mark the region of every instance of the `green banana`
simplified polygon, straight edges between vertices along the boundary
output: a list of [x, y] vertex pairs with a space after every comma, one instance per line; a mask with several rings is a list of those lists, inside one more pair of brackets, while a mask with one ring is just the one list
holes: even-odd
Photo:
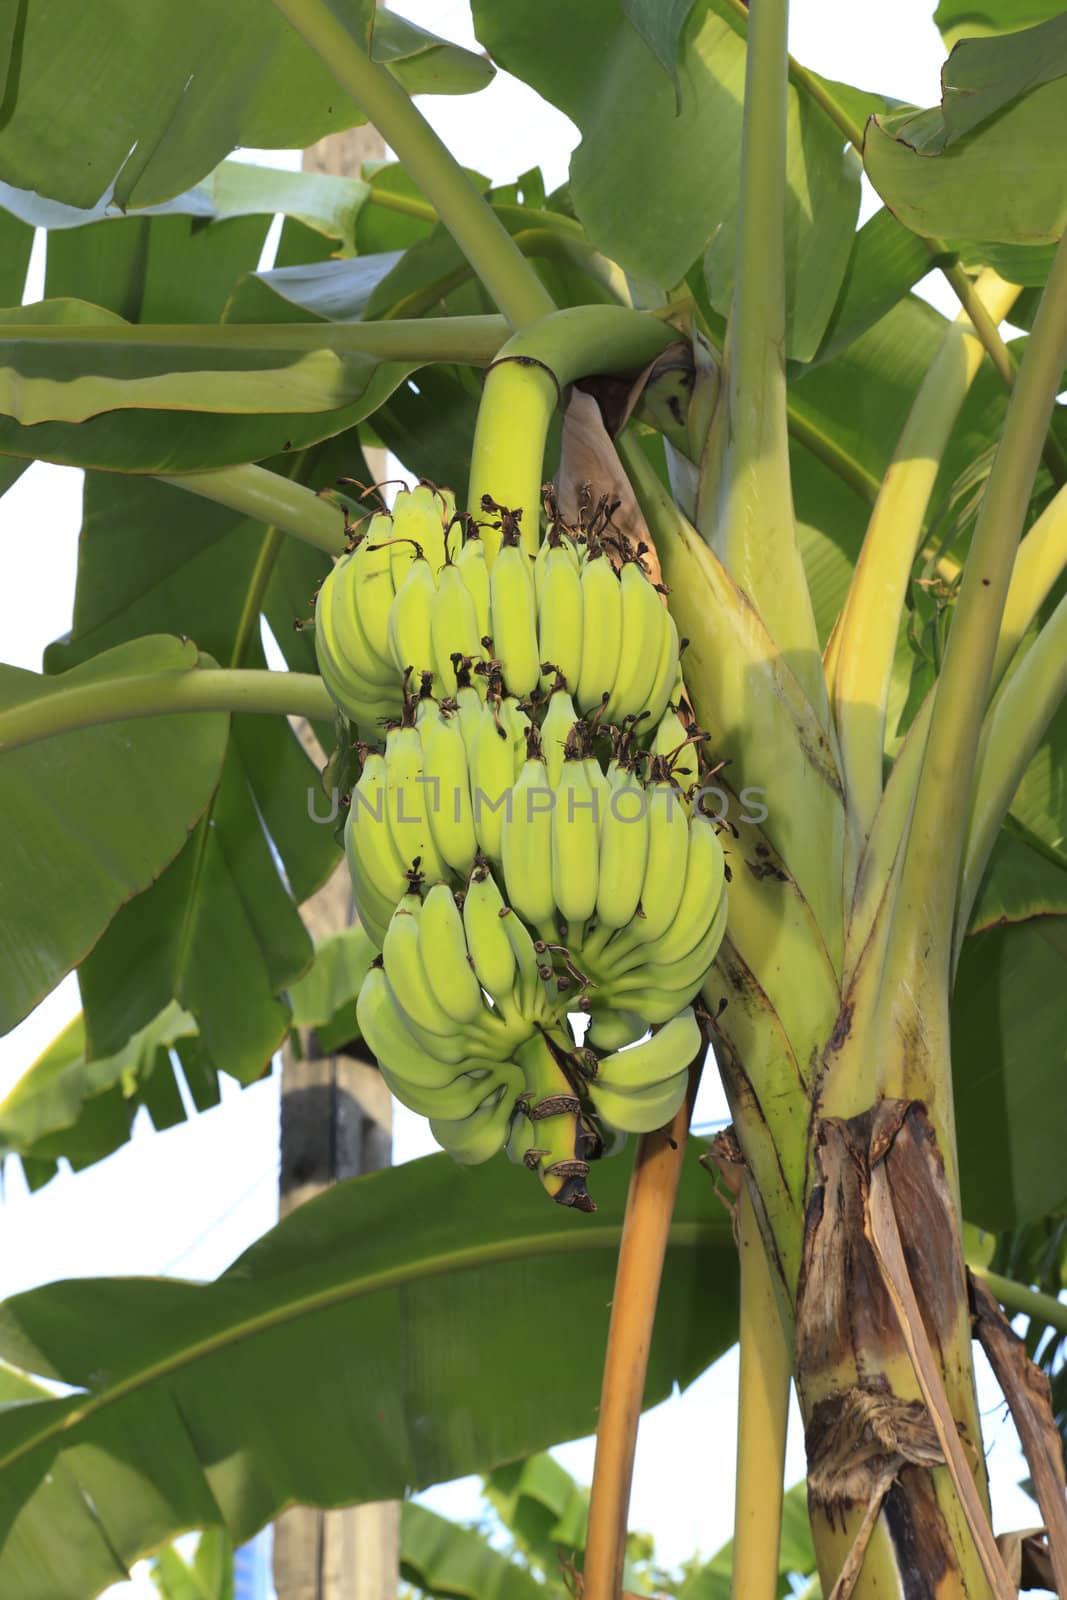
[[356, 918], [380, 951], [396, 902], [381, 895], [367, 879], [352, 844], [346, 820], [345, 837], [346, 855], [352, 886]]
[[475, 1057], [449, 1084], [430, 1089], [412, 1083], [384, 1066], [380, 1067], [383, 1079], [395, 1098], [418, 1115], [440, 1120], [462, 1120], [470, 1116], [495, 1088], [502, 1087], [516, 1096], [523, 1087], [523, 1074], [512, 1062], [480, 1064]]
[[490, 577], [483, 544], [476, 534], [471, 533], [460, 547], [455, 560], [456, 567], [473, 603], [477, 627], [477, 638], [480, 644], [483, 639], [491, 635], [491, 598]]
[[401, 553], [407, 547], [392, 545], [392, 520], [387, 514], [378, 513], [371, 519], [365, 539], [355, 551], [355, 597], [364, 634], [371, 649], [379, 662], [393, 664], [388, 641], [389, 617], [395, 592], [393, 581], [393, 566], [394, 552]]
[[[551, 529], [542, 549], [547, 547], [541, 590], [537, 598], [539, 654], [542, 665], [549, 665], [571, 683], [578, 683], [582, 658], [583, 618], [583, 596], [580, 576], [570, 552], [565, 548], [557, 529]], [[546, 686], [552, 681], [553, 672], [545, 673]]]
[[624, 563], [619, 581], [621, 633], [619, 660], [604, 718], [607, 722], [617, 722], [628, 715], [637, 716], [645, 710], [662, 661], [665, 637], [674, 626], [657, 592], [645, 574], [638, 559]]
[[577, 703], [582, 712], [592, 712], [600, 707], [606, 694], [610, 696], [619, 672], [622, 637], [621, 584], [607, 558], [598, 547], [589, 553], [583, 565], [581, 576], [583, 619], [581, 664], [574, 689]]
[[361, 876], [367, 880], [382, 899], [393, 908], [405, 892], [407, 863], [402, 859], [394, 843], [388, 819], [387, 760], [380, 752], [372, 751], [365, 758], [360, 777], [353, 790], [345, 831], [349, 859], [357, 859]]
[[[390, 922], [383, 946], [384, 968], [390, 987], [399, 998], [405, 1013], [417, 1027], [430, 1033], [450, 1037], [457, 1032], [457, 1021], [442, 1005], [431, 986], [423, 957], [419, 928], [422, 907], [418, 894], [408, 893], [400, 902]], [[473, 1010], [471, 1022], [481, 1014], [481, 1004]]]
[[432, 671], [434, 667], [432, 643], [432, 620], [437, 594], [433, 573], [421, 550], [417, 549], [409, 569], [397, 589], [390, 611], [388, 628], [390, 655], [398, 673], [402, 675], [410, 670], [413, 682], [423, 671]]
[[434, 844], [430, 821], [433, 800], [432, 786], [426, 783], [421, 738], [415, 726], [400, 726], [389, 730], [386, 743], [385, 806], [389, 829], [395, 850], [405, 872], [412, 871], [417, 860], [421, 876], [429, 883], [448, 877], [448, 872]]
[[502, 543], [492, 564], [490, 575], [492, 634], [495, 655], [500, 660], [507, 691], [511, 696], [522, 697], [532, 693], [540, 681], [540, 656], [538, 648], [536, 600], [530, 561], [523, 547], [513, 540]]
[[589, 1086], [589, 1097], [598, 1117], [611, 1127], [623, 1132], [639, 1134], [652, 1132], [670, 1123], [685, 1099], [688, 1085], [688, 1071], [683, 1069], [673, 1076], [648, 1088], [625, 1092], [594, 1080]]
[[477, 1165], [487, 1161], [501, 1149], [506, 1141], [516, 1097], [506, 1086], [498, 1086], [491, 1091], [473, 1113], [459, 1120], [430, 1118], [430, 1128], [437, 1142], [460, 1164]]
[[557, 680], [549, 699], [547, 709], [540, 728], [542, 749], [550, 788], [554, 790], [558, 788], [563, 765], [565, 745], [577, 721], [577, 714], [572, 698], [562, 677]]
[[474, 601], [457, 566], [448, 562], [441, 571], [431, 611], [431, 643], [437, 681], [443, 694], [454, 695], [458, 689], [455, 657], [478, 657], [481, 653], [481, 636]]
[[484, 1008], [483, 994], [469, 959], [462, 914], [450, 889], [443, 883], [430, 888], [422, 904], [418, 927], [419, 946], [424, 970], [434, 998], [442, 1010], [460, 1026], [469, 1025], [479, 1018]]
[[454, 497], [427, 484], [421, 483], [409, 491], [401, 490], [396, 496], [392, 509], [392, 535], [395, 539], [410, 541], [420, 546], [425, 553], [432, 572], [437, 572], [447, 560], [446, 543], [446, 532], [455, 511]]
[[[606, 986], [614, 997], [624, 997], [630, 991], [657, 987], [665, 996], [676, 995], [676, 1008], [686, 1003], [705, 981], [720, 946], [726, 928], [728, 905], [724, 895], [717, 904], [700, 939], [684, 956], [661, 962], [652, 959], [657, 951], [657, 946], [646, 947], [643, 959], [639, 958], [630, 966], [612, 974]], [[632, 1009], [639, 1011], [640, 1007], [635, 1004]]]
[[474, 739], [469, 762], [474, 826], [480, 849], [494, 862], [500, 862], [504, 821], [510, 802], [510, 793], [521, 765], [529, 719], [519, 709], [513, 698], [499, 700], [487, 699], [482, 710], [480, 723]]
[[725, 858], [715, 825], [698, 814], [689, 821], [685, 884], [676, 913], [669, 929], [650, 947], [646, 945], [647, 959], [666, 964], [682, 960], [697, 944], [718, 910], [725, 902]]
[[593, 1081], [595, 1085], [628, 1093], [659, 1084], [674, 1077], [692, 1061], [700, 1047], [703, 1036], [692, 1007], [687, 1007], [669, 1022], [643, 1041], [604, 1057], [599, 1061]]
[[540, 973], [540, 961], [533, 940], [516, 911], [510, 908], [502, 920], [505, 931], [511, 943], [516, 963], [516, 976], [514, 990], [523, 1019], [537, 1021], [548, 1015], [550, 1008], [547, 991]]
[[524, 764], [512, 789], [510, 805], [503, 823], [501, 838], [501, 860], [508, 899], [520, 916], [534, 929], [550, 924], [555, 912], [552, 879], [552, 840], [553, 812], [557, 797], [549, 785], [545, 761], [535, 753]]
[[441, 714], [423, 731], [423, 768], [431, 834], [438, 853], [447, 866], [464, 879], [473, 865], [478, 848], [473, 819], [469, 766], [458, 713]]
[[609, 947], [613, 971], [624, 971], [632, 954], [640, 960], [665, 964], [683, 958], [703, 937], [725, 894], [725, 858], [714, 823], [697, 813], [687, 824], [688, 841], [684, 883], [679, 901], [666, 931], [653, 939], [648, 938], [647, 919], [637, 918], [614, 939]]
[[643, 888], [649, 843], [648, 803], [644, 787], [629, 764], [617, 763], [612, 777], [601, 825], [596, 915], [599, 922], [607, 928], [622, 929], [634, 920]]
[[457, 1050], [445, 1056], [426, 1048], [415, 1036], [381, 966], [375, 965], [366, 975], [357, 998], [357, 1018], [361, 1035], [378, 1061], [398, 1077], [413, 1085], [426, 1089], [442, 1087], [452, 1082], [469, 1056], [469, 1052]]
[[[467, 669], [461, 669], [459, 676], [465, 679], [460, 685], [455, 696], [460, 729], [469, 763], [471, 759], [478, 728], [480, 727], [485, 695], [472, 685]], [[480, 682], [484, 684], [484, 678]]]
[[554, 902], [565, 922], [576, 928], [588, 921], [596, 908], [599, 880], [599, 823], [600, 795], [591, 784], [577, 728], [569, 736], [552, 819], [552, 894]]
[[634, 1013], [613, 1009], [593, 1013], [586, 1036], [586, 1043], [598, 1051], [614, 1051], [619, 1050], [643, 1037], [649, 1031], [643, 1018]]
[[650, 940], [660, 937], [670, 926], [677, 912], [686, 879], [689, 824], [678, 789], [666, 778], [655, 777], [647, 786], [649, 834], [648, 854], [641, 892], [641, 912], [644, 937]]
[[645, 702], [644, 709], [651, 724], [658, 725], [679, 690], [679, 666], [680, 642], [676, 624], [668, 611], [664, 608], [667, 624], [663, 632], [659, 658]]
[[508, 909], [487, 866], [477, 864], [468, 883], [463, 906], [463, 918], [468, 948], [479, 983], [496, 1003], [501, 1003], [511, 995], [516, 976], [516, 960], [512, 943], [502, 923]]
[[379, 951], [386, 940], [386, 933], [393, 910], [392, 902], [385, 900], [360, 872], [360, 865], [351, 850], [346, 850], [349, 874], [352, 879], [352, 902], [355, 908], [355, 919]]

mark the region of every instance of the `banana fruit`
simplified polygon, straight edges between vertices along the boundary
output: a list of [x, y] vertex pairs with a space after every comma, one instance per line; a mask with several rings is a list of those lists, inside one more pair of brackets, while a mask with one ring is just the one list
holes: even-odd
[[668, 1123], [682, 1104], [703, 1033], [692, 1006], [720, 947], [727, 917], [726, 866], [717, 828], [700, 804], [705, 738], [687, 710], [677, 629], [642, 559], [601, 506], [577, 529], [564, 526], [548, 496], [550, 531], [531, 560], [512, 514], [488, 501], [501, 537], [491, 564], [474, 529], [461, 538], [451, 498], [424, 484], [398, 497], [391, 516], [376, 514], [324, 582], [316, 600], [316, 648], [329, 692], [357, 731], [362, 767], [346, 820], [345, 842], [357, 914], [382, 953], [359, 991], [357, 1018], [391, 1093], [429, 1122], [437, 1140], [456, 1160], [474, 1165], [500, 1152], [534, 1173], [556, 1203], [595, 1210], [587, 1185], [591, 1162], [629, 1133], [647, 1133]]

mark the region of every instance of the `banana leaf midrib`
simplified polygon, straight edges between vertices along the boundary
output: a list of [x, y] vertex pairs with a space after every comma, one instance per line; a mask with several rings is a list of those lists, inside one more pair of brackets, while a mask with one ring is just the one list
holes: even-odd
[[[84, 1404], [66, 1410], [54, 1422], [0, 1457], [0, 1472], [50, 1440], [74, 1429], [99, 1411], [209, 1355], [308, 1315], [378, 1292], [395, 1289], [464, 1269], [567, 1252], [617, 1251], [623, 1230], [622, 1222], [594, 1223], [568, 1233], [550, 1232], [480, 1244], [413, 1260], [352, 1280], [319, 1289], [249, 1315], [218, 1334], [205, 1337], [114, 1382], [105, 1391], [89, 1395]], [[730, 1222], [672, 1222], [667, 1248], [733, 1248]], [[216, 1282], [230, 1288], [246, 1287], [253, 1294], [257, 1286], [224, 1277]], [[17, 1305], [18, 1296], [7, 1305]]]

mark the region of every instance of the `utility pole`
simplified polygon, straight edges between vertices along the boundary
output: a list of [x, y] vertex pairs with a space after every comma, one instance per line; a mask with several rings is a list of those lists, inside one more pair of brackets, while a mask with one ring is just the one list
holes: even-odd
[[[358, 1042], [334, 1055], [322, 1055], [312, 1030], [301, 1030], [298, 1052], [287, 1046], [282, 1055], [280, 1213], [282, 1217], [335, 1182], [391, 1164], [391, 1098], [375, 1066], [358, 1055]], [[284, 1511], [274, 1524], [273, 1577], [278, 1600], [397, 1600], [399, 1504], [390, 1502], [333, 1510], [297, 1506]], [[384, 156], [384, 143], [374, 129], [362, 126], [328, 138], [304, 151], [304, 170], [359, 177], [363, 162]], [[351, 924], [353, 909], [348, 873], [343, 861], [326, 886], [303, 907], [304, 919], [315, 942]], [[372, 478], [385, 478], [384, 452], [367, 452]], [[300, 733], [311, 748], [315, 738], [305, 724]]]

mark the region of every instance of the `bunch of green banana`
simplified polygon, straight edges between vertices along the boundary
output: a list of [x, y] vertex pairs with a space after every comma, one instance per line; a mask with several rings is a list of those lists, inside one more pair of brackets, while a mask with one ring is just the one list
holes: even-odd
[[[519, 539], [518, 517], [486, 499], [500, 536], [491, 565], [476, 534], [450, 551], [451, 501], [424, 486], [398, 499], [392, 517], [378, 516], [322, 586], [317, 610], [319, 660], [333, 696], [359, 728], [385, 727], [375, 746], [365, 744], [345, 830], [357, 915], [383, 952], [358, 996], [359, 1023], [391, 1090], [411, 1109], [429, 1118], [437, 1141], [462, 1162], [484, 1161], [504, 1146], [560, 1204], [594, 1210], [586, 1185], [589, 1165], [619, 1135], [647, 1132], [670, 1121], [681, 1103], [702, 1034], [690, 1005], [717, 954], [726, 919], [725, 865], [716, 827], [692, 802], [702, 776], [701, 732], [692, 722], [681, 679], [677, 630], [637, 550], [611, 526], [609, 506], [576, 531], [555, 516], [534, 560]], [[575, 1014], [588, 1020], [582, 1046]]]
[[[490, 570], [480, 538], [472, 527], [453, 557], [448, 536], [456, 520], [452, 495], [422, 485], [398, 495], [391, 515], [377, 514], [324, 581], [316, 601], [316, 643], [323, 679], [343, 713], [364, 731], [398, 714], [401, 685], [432, 673], [432, 689], [440, 700], [458, 693], [460, 660], [495, 667], [501, 694], [519, 699], [548, 691], [558, 676], [568, 684], [579, 710], [611, 723], [645, 715], [650, 729], [659, 723], [677, 681], [679, 645], [676, 627], [643, 566], [642, 555], [618, 535], [611, 540], [623, 565], [618, 573], [595, 532], [578, 536], [555, 519], [534, 563], [527, 554], [514, 516], [490, 503], [500, 519], [500, 543]], [[489, 674], [475, 671], [470, 683], [484, 693]]]
[[554, 1020], [532, 941], [516, 915], [505, 905], [487, 868], [479, 863], [472, 875], [461, 907], [448, 885], [437, 883], [422, 897], [416, 877], [392, 914], [384, 933], [381, 963], [371, 967], [357, 1001], [357, 1020], [393, 1094], [411, 1109], [430, 1118], [437, 1141], [458, 1159], [472, 1163], [485, 1160], [504, 1145], [515, 1100], [528, 1087], [519, 1056], [540, 1028]]

